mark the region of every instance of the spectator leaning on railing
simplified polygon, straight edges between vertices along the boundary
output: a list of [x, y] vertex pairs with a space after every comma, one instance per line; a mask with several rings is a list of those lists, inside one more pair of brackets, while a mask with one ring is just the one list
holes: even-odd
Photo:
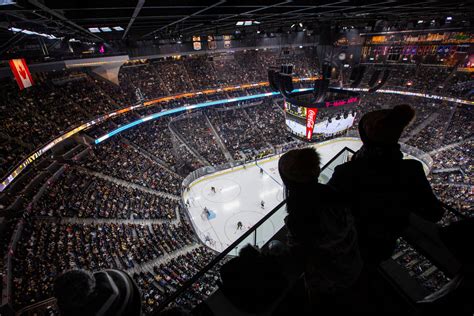
[[374, 263], [389, 258], [394, 249], [396, 240], [408, 223], [409, 215], [413, 213], [433, 222], [440, 220], [444, 212], [439, 202], [435, 196], [425, 175], [422, 164], [414, 159], [403, 160], [403, 155], [398, 144], [398, 140], [403, 130], [414, 117], [414, 110], [409, 105], [398, 105], [392, 109], [373, 111], [364, 115], [359, 123], [359, 131], [363, 146], [354, 156], [352, 160], [337, 167], [328, 184], [338, 189], [342, 195], [348, 197], [352, 205], [352, 209], [358, 230], [361, 249], [364, 260]]
[[312, 304], [334, 305], [343, 310], [350, 304], [351, 296], [351, 288], [355, 286], [362, 269], [362, 263], [357, 242], [357, 235], [352, 216], [338, 193], [329, 186], [318, 183], [320, 158], [318, 153], [312, 148], [306, 148], [289, 151], [279, 159], [279, 172], [284, 183], [286, 196], [288, 216], [284, 219], [289, 232], [289, 245], [292, 252], [304, 267], [306, 287]]

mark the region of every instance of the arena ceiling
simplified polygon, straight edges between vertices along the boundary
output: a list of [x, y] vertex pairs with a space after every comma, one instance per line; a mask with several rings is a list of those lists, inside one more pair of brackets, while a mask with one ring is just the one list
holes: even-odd
[[[257, 30], [267, 32], [279, 29], [311, 28], [315, 24], [350, 22], [351, 21], [373, 23], [377, 21], [387, 21], [400, 22], [419, 19], [423, 17], [430, 18], [452, 16], [462, 19], [471, 19], [474, 12], [474, 1], [451, 1], [414, 0], [396, 1], [392, 0], [382, 1], [370, 1], [326, 0], [318, 1], [302, 0], [259, 1], [253, 0], [203, 0], [187, 1], [154, 0], [122, 1], [102, 0], [98, 1], [80, 0], [0, 0], [0, 38], [3, 43], [14, 40], [13, 35], [9, 28], [14, 27], [61, 37], [86, 39], [94, 41], [102, 41], [128, 39], [138, 40], [147, 39], [164, 39], [182, 36], [221, 34], [237, 30]], [[237, 22], [252, 21], [252, 25], [237, 25]]]

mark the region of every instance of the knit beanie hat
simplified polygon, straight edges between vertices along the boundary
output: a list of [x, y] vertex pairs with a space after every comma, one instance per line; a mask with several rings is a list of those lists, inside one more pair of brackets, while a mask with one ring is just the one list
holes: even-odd
[[404, 129], [411, 121], [414, 118], [415, 112], [408, 104], [396, 105], [393, 109], [388, 109], [373, 111], [366, 114], [362, 117], [359, 123], [359, 132], [362, 142], [367, 145], [368, 144], [389, 145], [397, 143]]
[[141, 315], [141, 298], [139, 290], [135, 283], [128, 274], [119, 270], [108, 270], [92, 273], [82, 270], [74, 270], [66, 272], [58, 277], [54, 284], [54, 293], [57, 300], [57, 304], [62, 316], [129, 316], [137, 316]]
[[311, 183], [309, 182], [317, 181], [320, 173], [320, 156], [314, 148], [304, 148], [302, 149], [296, 149], [288, 152], [281, 156], [278, 165], [280, 175], [286, 187], [296, 186]]

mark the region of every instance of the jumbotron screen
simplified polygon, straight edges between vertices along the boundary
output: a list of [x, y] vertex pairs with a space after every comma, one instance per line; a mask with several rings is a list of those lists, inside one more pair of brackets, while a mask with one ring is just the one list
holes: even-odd
[[356, 115], [357, 106], [360, 101], [360, 97], [352, 97], [345, 99], [335, 99], [336, 96], [332, 95], [327, 100], [324, 107], [315, 108], [298, 106], [287, 100], [284, 101], [285, 115], [286, 124], [291, 133], [299, 137], [309, 140], [313, 139], [313, 136], [320, 135], [333, 135], [341, 132], [353, 126]]

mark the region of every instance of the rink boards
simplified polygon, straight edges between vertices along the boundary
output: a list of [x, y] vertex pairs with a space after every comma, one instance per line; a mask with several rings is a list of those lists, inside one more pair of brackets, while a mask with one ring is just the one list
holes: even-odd
[[[199, 239], [209, 247], [219, 252], [227, 248], [231, 243], [239, 238], [245, 231], [253, 226], [283, 200], [283, 191], [282, 182], [278, 172], [278, 162], [280, 155], [267, 158], [246, 164], [245, 168], [240, 166], [210, 174], [197, 179], [189, 185], [189, 191], [183, 192], [183, 202], [189, 202], [187, 210], [195, 231]], [[325, 164], [345, 147], [357, 151], [362, 145], [360, 139], [343, 137], [319, 143], [314, 145], [321, 157], [321, 167]], [[260, 229], [257, 235], [257, 244], [263, 244], [284, 226], [285, 211], [279, 215], [272, 217], [270, 221]], [[207, 218], [204, 213], [205, 206], [213, 213], [212, 219]], [[237, 223], [243, 223], [243, 228], [238, 230]], [[211, 187], [216, 187], [216, 193], [211, 192]], [[260, 168], [264, 170], [264, 174], [260, 174]], [[261, 205], [263, 200], [265, 204], [263, 209]]]

